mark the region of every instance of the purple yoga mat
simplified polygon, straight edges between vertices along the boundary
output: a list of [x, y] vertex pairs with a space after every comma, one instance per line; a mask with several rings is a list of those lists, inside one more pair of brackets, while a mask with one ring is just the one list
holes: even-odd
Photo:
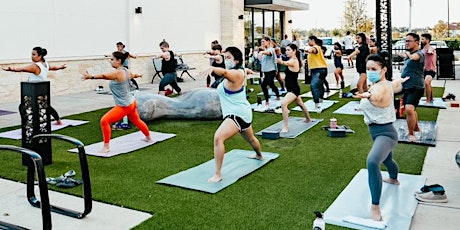
[[0, 116], [11, 114], [15, 113], [17, 112], [8, 111], [4, 110], [0, 110]]

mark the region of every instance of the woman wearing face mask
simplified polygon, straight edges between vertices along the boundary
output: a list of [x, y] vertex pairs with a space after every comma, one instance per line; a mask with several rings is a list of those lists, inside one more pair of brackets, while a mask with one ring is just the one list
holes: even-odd
[[399, 170], [397, 163], [393, 159], [393, 150], [398, 141], [398, 133], [392, 125], [396, 118], [394, 110], [394, 94], [402, 91], [402, 83], [410, 78], [409, 77], [403, 78], [390, 82], [386, 80], [385, 75], [387, 70], [384, 58], [376, 53], [367, 57], [366, 69], [368, 79], [375, 84], [370, 87], [369, 92], [358, 94], [354, 98], [361, 98], [361, 108], [364, 113], [364, 121], [368, 126], [369, 132], [373, 140], [373, 145], [367, 157], [368, 180], [372, 201], [370, 216], [373, 220], [378, 221], [382, 220], [379, 203], [381, 194], [382, 186], [382, 178], [379, 166], [383, 163], [386, 167], [390, 177], [383, 179], [383, 181], [394, 185], [400, 185], [397, 179]]
[[300, 87], [298, 83], [298, 74], [301, 68], [301, 61], [300, 52], [295, 44], [291, 44], [286, 47], [286, 55], [289, 57], [289, 61], [284, 61], [280, 58], [277, 59], [277, 63], [284, 65], [288, 67], [285, 71], [285, 82], [287, 90], [287, 93], [284, 98], [281, 105], [284, 124], [284, 126], [281, 132], [288, 132], [289, 127], [288, 124], [289, 119], [288, 116], [289, 114], [288, 105], [294, 101], [300, 106], [306, 118], [305, 122], [310, 122], [311, 120], [308, 110], [302, 100], [300, 96]]
[[215, 73], [225, 78], [217, 88], [218, 95], [220, 100], [223, 118], [223, 121], [215, 133], [214, 138], [214, 154], [216, 165], [216, 170], [214, 175], [207, 182], [218, 182], [222, 180], [221, 170], [225, 152], [225, 147], [224, 142], [234, 136], [235, 134], [240, 133], [243, 137], [253, 148], [256, 154], [248, 157], [256, 159], [263, 160], [260, 144], [258, 140], [254, 135], [251, 123], [252, 121], [252, 114], [251, 107], [246, 98], [246, 92], [244, 84], [246, 80], [245, 75], [245, 70], [242, 66], [243, 60], [243, 54], [237, 47], [228, 47], [225, 51], [225, 63], [227, 69], [218, 67], [211, 67], [202, 73], [205, 76]]

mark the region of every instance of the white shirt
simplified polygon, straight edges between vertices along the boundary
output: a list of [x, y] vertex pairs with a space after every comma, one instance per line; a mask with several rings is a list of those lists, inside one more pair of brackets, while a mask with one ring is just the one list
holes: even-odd
[[343, 43], [344, 42], [345, 49], [353, 49], [353, 39], [351, 35], [346, 35], [348, 36], [345, 36]]
[[40, 69], [41, 70], [39, 75], [34, 75], [36, 74], [30, 73], [29, 76], [28, 81], [47, 81], [47, 77], [49, 70], [49, 66], [47, 62], [45, 60], [45, 65], [42, 64], [44, 63], [39, 62], [35, 62], [35, 63]]

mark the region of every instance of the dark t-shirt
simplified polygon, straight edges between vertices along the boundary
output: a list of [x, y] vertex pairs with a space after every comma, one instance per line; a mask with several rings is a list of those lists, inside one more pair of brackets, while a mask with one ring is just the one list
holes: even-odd
[[403, 89], [415, 88], [416, 89], [423, 89], [424, 87], [424, 73], [423, 71], [424, 67], [425, 57], [420, 49], [417, 51], [410, 54], [412, 54], [416, 53], [420, 56], [420, 60], [416, 61], [406, 58], [404, 62], [404, 68], [402, 74], [401, 72], [401, 77], [405, 77], [410, 76], [410, 77], [407, 81], [403, 83]]
[[171, 51], [169, 51], [170, 55], [170, 60], [168, 61], [167, 62], [164, 58], [162, 61], [162, 74], [164, 75], [168, 73], [172, 73], [176, 72], [175, 67], [176, 69], [176, 61], [174, 55], [175, 54]]
[[366, 59], [367, 57], [370, 53], [370, 51], [367, 45], [362, 45], [358, 48], [359, 52], [359, 53], [356, 58], [356, 64], [357, 72], [360, 73], [366, 73]]

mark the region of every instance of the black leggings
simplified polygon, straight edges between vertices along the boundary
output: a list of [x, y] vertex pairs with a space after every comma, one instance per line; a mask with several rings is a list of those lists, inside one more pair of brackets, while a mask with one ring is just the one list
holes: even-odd
[[[21, 103], [19, 106], [19, 111], [22, 121], [26, 121], [27, 119], [26, 114], [26, 110], [24, 106], [25, 105]], [[53, 107], [49, 106], [48, 108], [51, 115], [56, 121], [60, 120], [60, 118], [57, 112]]]
[[279, 91], [277, 87], [274, 82], [274, 78], [276, 77], [276, 72], [274, 69], [273, 71], [265, 72], [264, 73], [264, 77], [261, 87], [262, 85], [262, 89], [264, 96], [266, 102], [269, 102], [269, 94], [267, 86], [271, 86], [270, 87], [277, 97], [279, 97]]

